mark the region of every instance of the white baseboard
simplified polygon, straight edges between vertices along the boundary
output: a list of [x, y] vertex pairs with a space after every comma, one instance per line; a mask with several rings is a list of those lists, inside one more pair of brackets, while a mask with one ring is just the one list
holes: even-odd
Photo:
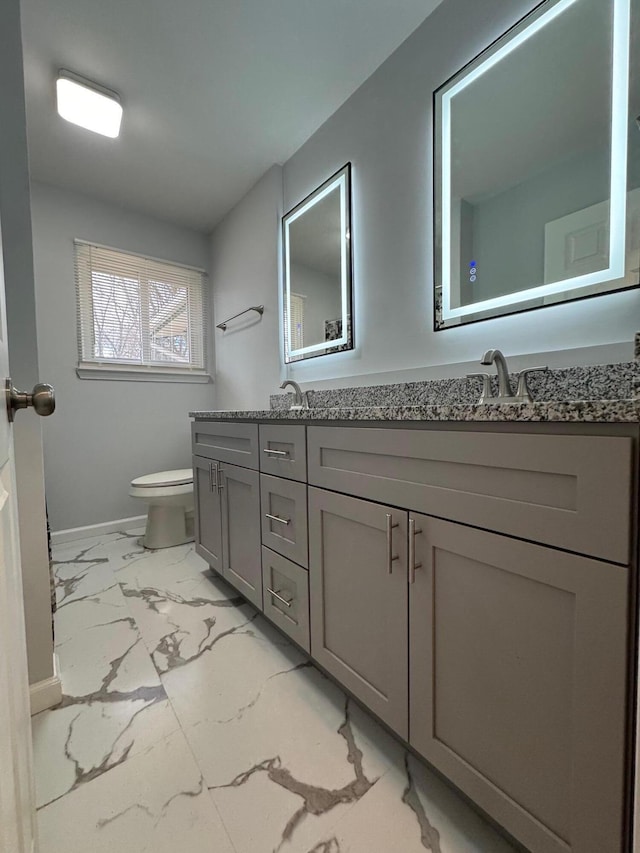
[[146, 515], [139, 516], [122, 519], [58, 531], [52, 532], [51, 536], [52, 544], [58, 544], [121, 531], [127, 531], [144, 527], [146, 523]]
[[57, 655], [53, 655], [53, 676], [36, 683], [30, 686], [30, 704], [32, 716], [45, 710], [53, 707], [59, 704], [62, 698], [62, 688], [59, 670]]

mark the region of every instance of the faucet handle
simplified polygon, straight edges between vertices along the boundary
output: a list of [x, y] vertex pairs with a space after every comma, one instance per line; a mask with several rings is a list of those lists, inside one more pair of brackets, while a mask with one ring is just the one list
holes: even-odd
[[528, 384], [527, 378], [529, 374], [537, 372], [545, 372], [549, 370], [548, 366], [539, 366], [537, 367], [525, 368], [518, 374], [518, 383], [516, 397], [521, 398], [521, 402], [533, 402]]
[[467, 375], [467, 379], [480, 378], [483, 380], [482, 391], [478, 404], [481, 405], [491, 398], [491, 376], [487, 373], [472, 373]]

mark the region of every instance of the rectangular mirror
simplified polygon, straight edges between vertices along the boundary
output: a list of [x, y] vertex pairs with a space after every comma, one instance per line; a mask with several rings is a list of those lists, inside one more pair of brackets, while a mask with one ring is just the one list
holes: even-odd
[[352, 294], [351, 203], [351, 164], [347, 164], [283, 217], [283, 295], [284, 355], [286, 363], [353, 349]]
[[440, 329], [639, 285], [640, 260], [640, 131], [636, 119], [640, 112], [637, 50], [630, 50], [631, 6], [638, 0], [547, 0], [435, 92], [435, 329]]

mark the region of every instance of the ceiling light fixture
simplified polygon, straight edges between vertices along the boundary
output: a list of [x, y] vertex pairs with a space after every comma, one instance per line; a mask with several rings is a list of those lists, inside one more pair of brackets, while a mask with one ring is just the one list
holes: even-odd
[[71, 72], [60, 70], [56, 81], [57, 109], [60, 116], [66, 120], [86, 129], [111, 138], [117, 138], [119, 134], [123, 110], [117, 94]]

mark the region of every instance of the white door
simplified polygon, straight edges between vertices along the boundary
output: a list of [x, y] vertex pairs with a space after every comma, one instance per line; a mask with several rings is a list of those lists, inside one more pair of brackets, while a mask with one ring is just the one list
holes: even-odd
[[5, 381], [9, 374], [6, 316], [1, 233], [0, 228], [0, 380], [2, 384], [0, 388], [0, 853], [31, 853], [37, 849], [31, 746], [31, 734], [23, 598], [19, 543], [12, 432], [5, 404]]
[[[607, 268], [609, 264], [609, 250], [610, 206], [608, 200], [590, 206], [545, 224], [545, 283], [560, 281]], [[618, 282], [619, 286], [637, 284], [640, 261], [640, 188], [627, 192], [625, 252], [625, 278]], [[610, 281], [597, 285], [591, 285], [584, 289], [576, 290], [574, 296], [604, 292], [611, 287]], [[565, 296], [556, 294], [544, 298], [545, 304], [562, 301]]]

